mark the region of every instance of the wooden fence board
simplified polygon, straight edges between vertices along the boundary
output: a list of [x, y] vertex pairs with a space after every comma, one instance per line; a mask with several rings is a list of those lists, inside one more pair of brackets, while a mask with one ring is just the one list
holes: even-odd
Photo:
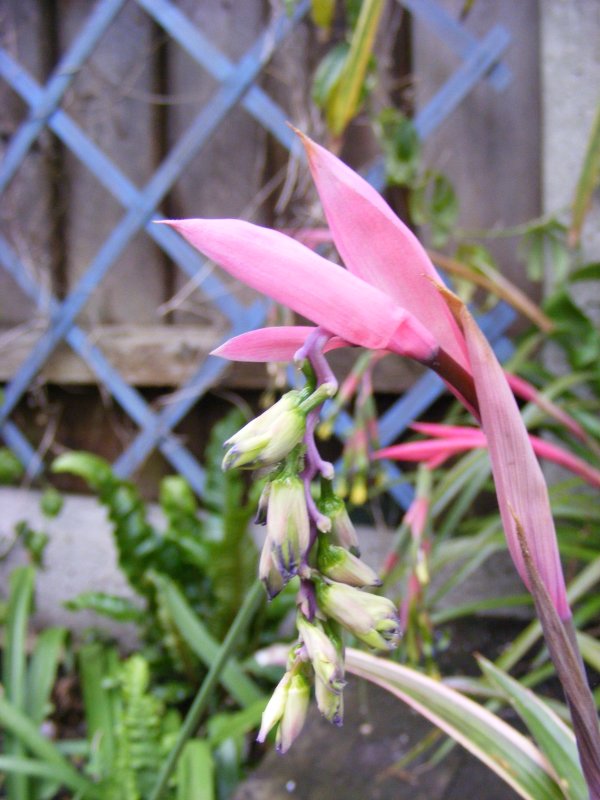
[[[265, 131], [245, 110], [238, 106], [229, 113], [212, 138], [200, 151], [176, 183], [168, 199], [168, 213], [174, 217], [241, 217], [265, 181]], [[180, 0], [178, 7], [234, 65], [259, 35], [265, 24], [263, 0], [246, 0], [243, 4], [227, 0]], [[189, 126], [192, 120], [217, 89], [218, 83], [174, 42], [170, 40], [168, 57], [169, 69], [169, 89], [175, 101], [168, 109], [168, 143], [171, 147]], [[193, 292], [173, 315], [174, 321], [181, 323], [205, 320], [215, 312], [199, 292]], [[254, 295], [219, 270], [222, 279], [238, 296], [249, 302]], [[174, 289], [178, 291], [189, 282], [178, 270], [174, 277]], [[253, 214], [254, 221], [260, 221], [260, 216]]]
[[[500, 20], [510, 29], [512, 40], [504, 59], [513, 74], [513, 80], [503, 92], [497, 93], [488, 82], [481, 82], [460, 106], [426, 142], [424, 152], [426, 163], [448, 175], [455, 186], [461, 205], [460, 225], [469, 229], [514, 226], [540, 214], [540, 162], [541, 140], [539, 105], [539, 78], [538, 13], [536, 0], [525, 0], [515, 3], [510, 0], [488, 0], [474, 3], [463, 25], [479, 37]], [[417, 108], [422, 107], [458, 63], [457, 57], [417, 19], [414, 24], [414, 64]], [[522, 263], [517, 259], [514, 240], [498, 239], [488, 243], [505, 275], [531, 295], [537, 295], [537, 289], [528, 280]], [[457, 18], [465, 4], [462, 0], [438, 0], [438, 4]]]
[[[65, 109], [129, 178], [140, 187], [151, 177], [157, 158], [154, 133], [155, 113], [151, 98], [154, 87], [155, 47], [152, 20], [134, 3], [127, 3], [75, 81], [65, 100]], [[156, 322], [156, 309], [164, 299], [164, 260], [155, 246], [145, 234], [138, 234], [90, 298], [80, 317], [89, 324], [132, 322]], [[66, 191], [69, 203], [66, 257], [69, 281], [71, 288], [84, 272], [110, 232], [125, 213], [119, 203], [113, 199], [84, 166], [71, 155], [66, 155]], [[89, 4], [60, 0], [61, 43], [65, 49], [89, 15]]]
[[[51, 269], [54, 256], [52, 238], [53, 234], [49, 180], [52, 167], [50, 153], [50, 136], [46, 131], [23, 163], [3, 196], [0, 214], [0, 224], [3, 234], [18, 254], [24, 265], [35, 273], [41, 283], [52, 285]], [[43, 34], [43, 17], [37, 0], [10, 0], [0, 5], [0, 41], [10, 54], [19, 59], [26, 69], [39, 80], [44, 80], [48, 56]], [[34, 306], [4, 271], [0, 269], [0, 323], [4, 326], [27, 324], [37, 313]], [[27, 108], [4, 83], [0, 81], [0, 154], [27, 115]]]
[[[199, 365], [223, 337], [224, 331], [211, 323], [203, 325], [196, 323], [190, 324], [164, 325], [160, 324], [126, 324], [93, 326], [89, 332], [89, 344], [98, 346], [127, 382], [136, 386], [152, 386], [177, 387], [189, 380]], [[42, 381], [64, 385], [95, 383], [94, 373], [79, 356], [75, 354], [67, 344], [60, 344], [39, 375]], [[44, 326], [40, 324], [21, 331], [0, 328], [0, 381], [9, 380], [42, 334]], [[397, 393], [411, 385], [420, 370], [410, 363], [391, 358], [378, 365], [375, 375], [375, 385], [378, 391]], [[225, 375], [220, 385], [242, 389], [261, 389], [265, 385], [267, 374], [265, 365], [234, 363]], [[356, 356], [355, 350], [331, 353], [332, 364], [340, 376], [346, 374]]]

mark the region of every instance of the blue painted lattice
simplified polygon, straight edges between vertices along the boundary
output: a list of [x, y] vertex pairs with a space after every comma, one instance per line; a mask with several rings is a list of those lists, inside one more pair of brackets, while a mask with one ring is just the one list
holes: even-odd
[[[40, 457], [9, 416], [62, 339], [93, 369], [99, 383], [109, 392], [139, 427], [139, 433], [113, 465], [122, 477], [131, 474], [156, 447], [199, 493], [203, 493], [204, 473], [198, 462], [172, 432], [202, 395], [217, 381], [226, 363], [209, 356], [174, 399], [159, 412], [153, 412], [137, 390], [129, 385], [75, 321], [85, 304], [134, 236], [143, 229], [188, 276], [193, 277], [204, 267], [202, 257], [169, 228], [152, 224], [163, 216], [158, 206], [181, 174], [233, 108], [240, 105], [291, 152], [297, 149], [296, 139], [287, 126], [284, 111], [255, 83], [273, 54], [308, 11], [308, 0], [299, 3], [292, 17], [279, 16], [236, 64], [230, 62], [170, 0], [98, 0], [81, 30], [43, 88], [4, 49], [0, 48], [0, 76], [29, 106], [28, 116], [10, 141], [0, 171], [0, 196], [6, 189], [34, 143], [47, 126], [121, 204], [125, 212], [67, 298], [60, 302], [32, 277], [4, 237], [0, 236], [0, 263], [38, 308], [49, 310], [51, 323], [6, 387], [0, 411], [0, 433], [33, 477], [43, 469]], [[60, 104], [73, 81], [127, 1], [138, 3], [189, 55], [218, 81], [219, 86], [145, 186], [137, 188], [68, 115]], [[495, 90], [502, 90], [511, 78], [506, 67], [499, 61], [511, 38], [503, 27], [495, 25], [483, 39], [477, 40], [431, 0], [402, 0], [404, 6], [427, 23], [462, 59], [461, 64], [417, 117], [414, 124], [423, 139], [432, 133], [482, 78], [488, 80]], [[381, 422], [381, 444], [389, 444], [443, 392], [443, 385], [435, 375], [426, 375], [385, 414]], [[258, 326], [265, 320], [267, 306], [262, 302], [246, 307], [224, 291], [218, 278], [211, 275], [203, 280], [202, 291], [230, 321], [229, 337]], [[511, 346], [502, 335], [514, 315], [506, 306], [498, 306], [484, 321], [484, 329], [502, 357], [507, 355]], [[411, 487], [401, 482], [399, 469], [389, 466], [391, 476], [398, 479], [391, 492], [404, 507], [411, 500]], [[367, 177], [380, 189], [383, 183], [383, 166], [377, 163]], [[342, 416], [338, 432], [342, 436], [350, 420]]]

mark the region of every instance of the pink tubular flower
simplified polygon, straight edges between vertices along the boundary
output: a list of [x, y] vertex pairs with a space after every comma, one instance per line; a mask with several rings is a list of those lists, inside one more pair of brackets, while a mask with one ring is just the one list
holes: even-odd
[[239, 220], [199, 220], [168, 221], [173, 227], [193, 245], [251, 287], [269, 296], [350, 343], [372, 349], [384, 349], [428, 363], [437, 357], [438, 347], [436, 340], [423, 323], [379, 289], [367, 283], [341, 267], [328, 261], [293, 239], [273, 230]]
[[[178, 220], [166, 221], [194, 246], [240, 280], [316, 323], [334, 336], [329, 346], [357, 345], [376, 350], [384, 350], [412, 358], [434, 369], [469, 408], [476, 412], [476, 401], [464, 337], [451, 312], [435, 286], [441, 279], [418, 240], [370, 185], [333, 155], [302, 135], [312, 173], [322, 201], [334, 242], [347, 268], [343, 268], [325, 259], [285, 234], [237, 220]], [[252, 361], [291, 360], [310, 330], [304, 326], [262, 329], [241, 335], [221, 346], [215, 353], [223, 357]]]

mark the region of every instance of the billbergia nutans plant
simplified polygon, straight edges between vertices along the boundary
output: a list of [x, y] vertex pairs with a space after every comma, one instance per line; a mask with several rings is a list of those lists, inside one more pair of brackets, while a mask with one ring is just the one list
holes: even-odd
[[[307, 709], [311, 682], [323, 716], [339, 725], [343, 717], [344, 655], [343, 628], [373, 649], [386, 650], [396, 647], [402, 635], [400, 613], [391, 601], [367, 590], [378, 584], [377, 575], [360, 560], [357, 537], [341, 499], [333, 492], [333, 466], [321, 458], [314, 437], [322, 403], [336, 394], [337, 383], [324, 355], [334, 347], [355, 346], [412, 359], [435, 371], [474, 417], [478, 429], [426, 431], [439, 440], [430, 446], [430, 456], [440, 458], [462, 449], [487, 446], [506, 542], [516, 569], [533, 598], [549, 650], [569, 706], [583, 772], [592, 798], [600, 798], [600, 741], [596, 712], [578, 651], [545, 480], [535, 454], [560, 459], [560, 450], [530, 438], [504, 371], [466, 305], [447, 289], [418, 240], [370, 185], [330, 153], [301, 134], [333, 241], [346, 268], [329, 261], [285, 234], [237, 220], [193, 219], [167, 222], [199, 250], [243, 282], [312, 321], [316, 325], [265, 328], [233, 338], [215, 352], [222, 357], [242, 361], [295, 361], [307, 377], [304, 389], [289, 391], [278, 403], [228, 441], [224, 468], [259, 468], [267, 479], [259, 512], [266, 522], [267, 532], [259, 572], [270, 596], [276, 595], [292, 578], [298, 576], [298, 639], [289, 656], [286, 671], [264, 713], [260, 740], [276, 725], [279, 750], [286, 751], [300, 731]], [[359, 660], [358, 674], [369, 671], [369, 660]], [[588, 479], [597, 483], [598, 476], [589, 472]], [[380, 456], [402, 455], [383, 451]]]

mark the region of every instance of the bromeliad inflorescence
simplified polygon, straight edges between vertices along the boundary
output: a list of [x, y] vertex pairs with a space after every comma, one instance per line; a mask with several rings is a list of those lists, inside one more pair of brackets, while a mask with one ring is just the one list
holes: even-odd
[[[330, 568], [356, 574], [357, 564], [319, 544], [324, 541], [351, 551], [355, 545], [343, 511], [329, 495], [332, 466], [321, 460], [312, 438], [319, 404], [332, 390], [323, 350], [352, 345], [409, 358], [435, 371], [480, 424], [487, 444], [506, 541], [517, 570], [533, 596], [545, 638], [569, 703], [583, 769], [593, 799], [600, 800], [600, 737], [595, 704], [583, 670], [570, 609], [546, 484], [517, 404], [502, 367], [469, 310], [460, 299], [447, 290], [422, 245], [367, 182], [327, 150], [300, 134], [333, 241], [346, 268], [328, 261], [285, 234], [238, 220], [200, 219], [167, 221], [191, 244], [248, 285], [310, 320], [317, 326], [287, 326], [248, 332], [225, 342], [214, 354], [239, 361], [289, 361], [293, 355], [311, 368], [305, 395], [292, 395], [276, 410], [271, 410], [266, 426], [277, 431], [275, 441], [265, 433], [264, 416], [232, 443], [227, 465], [282, 464], [272, 475], [266, 513], [269, 519], [270, 495], [276, 480], [271, 517], [281, 522], [281, 492], [299, 498], [299, 481], [303, 483], [305, 507], [293, 502], [293, 522], [270, 532], [261, 567], [273, 593], [295, 573], [300, 577], [299, 615], [319, 630], [311, 639], [306, 629], [291, 657], [289, 668], [265, 714], [260, 736], [279, 721], [279, 748], [285, 751], [298, 731], [307, 706], [307, 677], [313, 664], [317, 699], [324, 715], [335, 721], [341, 719], [340, 678], [327, 682], [314, 666], [322, 634], [335, 645], [338, 625], [350, 627], [358, 638], [374, 646], [389, 647], [396, 643], [400, 630], [395, 608], [388, 601], [331, 577]], [[315, 503], [310, 484], [319, 476], [323, 487]]]
[[297, 612], [298, 641], [291, 650], [286, 672], [276, 688], [265, 710], [258, 739], [262, 741], [273, 727], [277, 726], [277, 748], [283, 753], [288, 749], [301, 730], [309, 703], [310, 687], [313, 682], [318, 707], [325, 718], [339, 726], [343, 720], [344, 650], [340, 631], [345, 628], [373, 649], [393, 649], [400, 639], [400, 623], [397, 609], [390, 600], [364, 591], [380, 584], [377, 574], [359, 558], [358, 539], [343, 502], [333, 490], [334, 466], [320, 457], [314, 437], [321, 405], [336, 394], [337, 383], [323, 355], [323, 348], [332, 336], [317, 327], [295, 357], [306, 378], [304, 389], [288, 391], [275, 405], [247, 425], [224, 444], [228, 449], [223, 461], [224, 470], [236, 467], [267, 469], [266, 482], [259, 504], [258, 521], [266, 525], [266, 536], [260, 559], [259, 573], [270, 598], [275, 597], [293, 577], [298, 577]]

